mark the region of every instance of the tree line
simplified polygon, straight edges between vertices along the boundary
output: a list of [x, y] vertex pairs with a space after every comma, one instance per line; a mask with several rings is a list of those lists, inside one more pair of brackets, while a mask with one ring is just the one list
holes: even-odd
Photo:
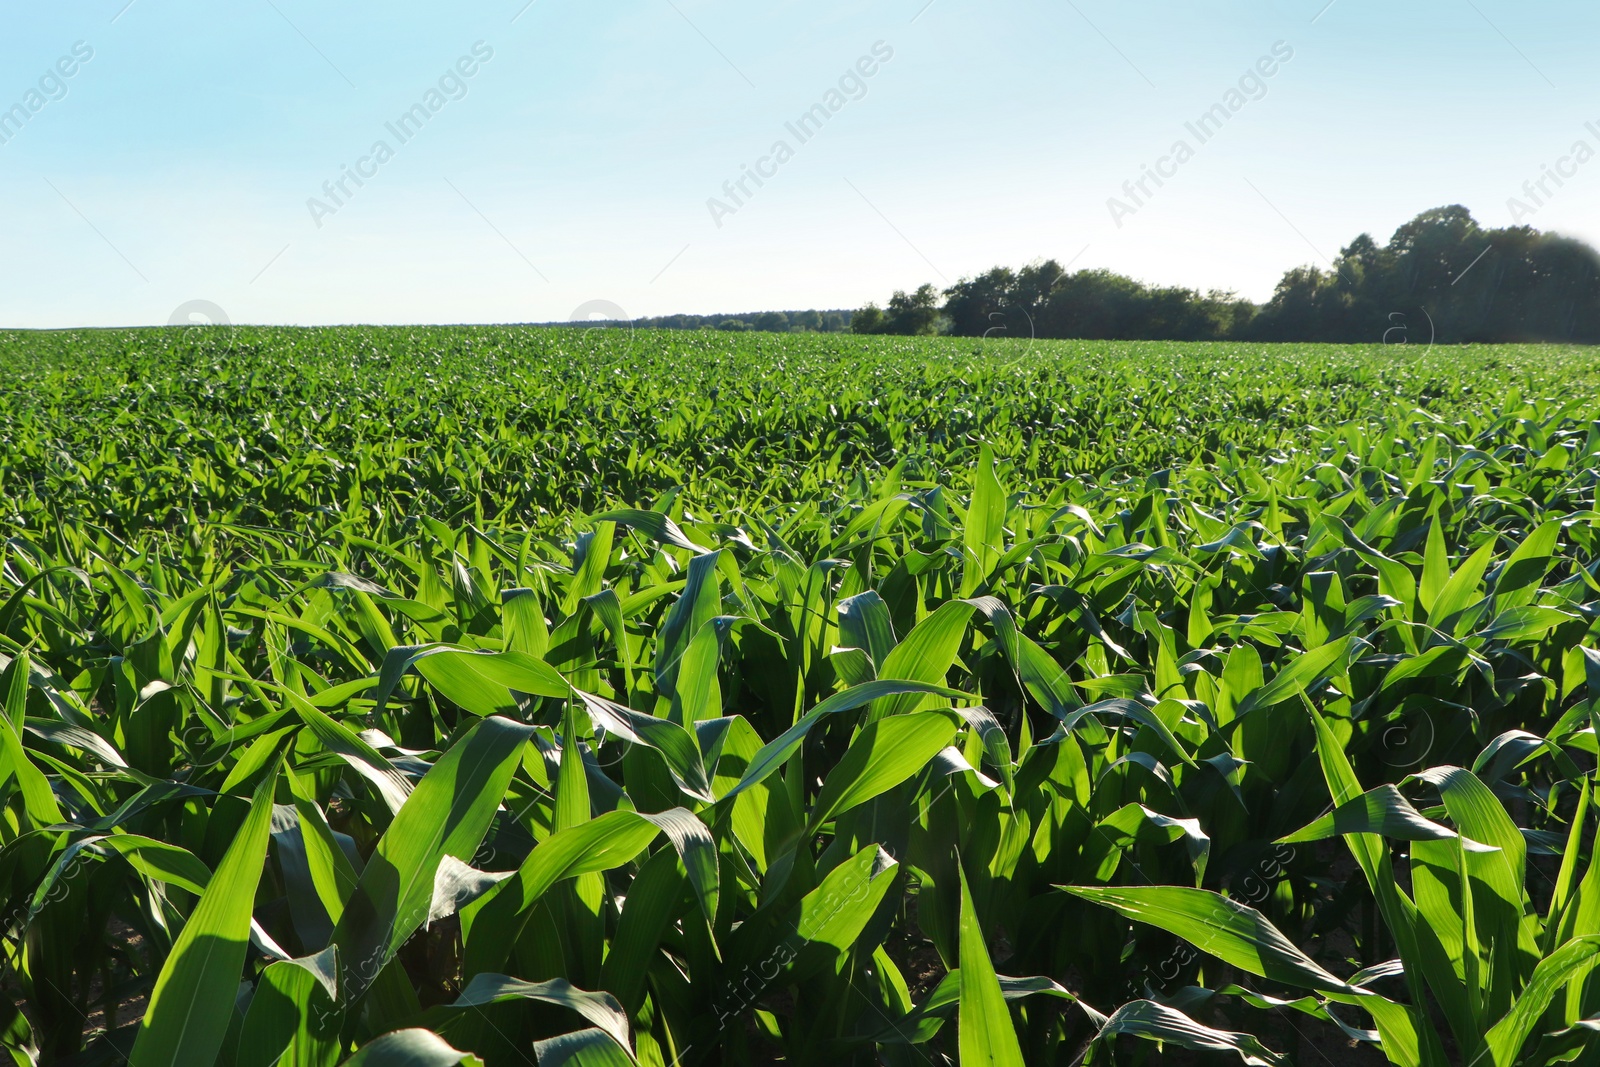
[[1480, 226], [1465, 207], [1457, 205], [1428, 210], [1401, 226], [1383, 246], [1366, 233], [1352, 241], [1329, 267], [1301, 266], [1287, 271], [1266, 304], [1258, 305], [1231, 292], [1152, 286], [1107, 270], [1091, 269], [1069, 272], [1053, 259], [1014, 270], [1001, 266], [941, 290], [931, 285], [894, 293], [886, 305], [868, 304], [850, 319], [853, 333], [1141, 340], [1217, 340], [1352, 343], [1477, 343], [1548, 342], [1600, 343], [1600, 254], [1584, 242], [1522, 226], [1491, 230]]
[[[681, 314], [640, 318], [629, 320], [593, 320], [579, 323], [583, 325], [615, 326], [628, 325], [638, 329], [715, 330], [730, 332], [819, 333], [846, 333], [851, 331], [853, 312], [849, 310], [812, 310], [709, 314], [705, 315]], [[549, 323], [546, 325], [570, 325], [570, 323]]]

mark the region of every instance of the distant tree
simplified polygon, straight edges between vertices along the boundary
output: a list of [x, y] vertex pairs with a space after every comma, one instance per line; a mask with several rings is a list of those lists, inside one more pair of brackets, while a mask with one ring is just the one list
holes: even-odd
[[[741, 329], [759, 328], [793, 332], [798, 329], [816, 329], [842, 332], [847, 331], [850, 311], [806, 311], [754, 312], [734, 315], [724, 314], [707, 315], [677, 314], [631, 320], [634, 327], [644, 329], [699, 330], [721, 329], [724, 323], [738, 323]], [[758, 327], [753, 325], [759, 322], [765, 324]]]
[[722, 321], [716, 326], [718, 330], [726, 332], [743, 332], [748, 331], [752, 328], [742, 320], [729, 318]]
[[940, 293], [933, 285], [925, 284], [910, 294], [900, 291], [894, 292], [884, 313], [886, 333], [909, 336], [929, 335], [939, 333], [941, 324]]
[[1217, 327], [1216, 334], [1219, 338], [1244, 338], [1250, 335], [1259, 308], [1253, 302], [1230, 291], [1211, 290], [1206, 297], [1207, 305], [1212, 308]]
[[[1519, 280], [1515, 297], [1508, 301], [1502, 295], [1496, 303], [1509, 303], [1520, 312], [1513, 328], [1501, 332], [1532, 340], [1577, 341], [1593, 343], [1600, 338], [1600, 254], [1583, 242], [1553, 235], [1540, 235], [1527, 242], [1524, 255], [1531, 268]], [[1488, 275], [1494, 279], [1498, 275], [1492, 269]]]
[[938, 291], [932, 285], [895, 293], [883, 308], [873, 302], [856, 312], [770, 312], [721, 321], [720, 329], [786, 329], [904, 335], [948, 333], [964, 337], [1362, 342], [1392, 341], [1485, 342], [1544, 341], [1600, 343], [1600, 253], [1582, 242], [1521, 227], [1485, 230], [1460, 204], [1426, 210], [1397, 228], [1386, 245], [1363, 233], [1343, 248], [1332, 264], [1299, 266], [1285, 272], [1268, 302], [1259, 306], [1228, 291], [1152, 286], [1107, 270], [1068, 272], [1055, 260], [1041, 260], [1017, 270], [998, 266]]
[[950, 323], [950, 332], [956, 336], [985, 337], [995, 325], [995, 316], [1003, 316], [1012, 299], [1017, 276], [1008, 268], [996, 267], [974, 278], [963, 278], [945, 291], [944, 312]]
[[1038, 323], [1045, 314], [1054, 289], [1065, 275], [1063, 268], [1053, 259], [1028, 265], [1017, 272], [999, 266], [974, 278], [962, 279], [945, 291], [944, 317], [948, 320], [949, 332], [958, 336], [1027, 338], [1040, 335]]
[[1010, 295], [1011, 310], [1021, 311], [1034, 320], [1042, 314], [1058, 283], [1066, 276], [1066, 272], [1057, 261], [1051, 259], [1025, 266], [1018, 273]]
[[1256, 320], [1255, 329], [1258, 338], [1266, 341], [1320, 340], [1321, 325], [1328, 316], [1326, 305], [1337, 297], [1333, 281], [1337, 275], [1312, 266], [1292, 269], [1278, 282], [1273, 296], [1263, 308]]
[[859, 334], [878, 334], [884, 332], [885, 319], [883, 310], [874, 303], [869, 302], [866, 306], [854, 313], [851, 322], [851, 332]]
[[1154, 288], [1113, 272], [1102, 270], [1085, 270], [1059, 279], [1039, 316], [1039, 336], [1102, 339], [1210, 340], [1225, 337], [1244, 313], [1233, 294], [1215, 293], [1204, 296], [1193, 290], [1178, 288]]
[[1425, 211], [1399, 227], [1384, 247], [1364, 233], [1343, 250], [1329, 272], [1306, 266], [1289, 271], [1249, 332], [1260, 339], [1368, 342], [1400, 338], [1415, 344], [1421, 339], [1441, 342], [1600, 341], [1600, 255], [1583, 243], [1526, 228], [1483, 229], [1463, 206], [1455, 205]]

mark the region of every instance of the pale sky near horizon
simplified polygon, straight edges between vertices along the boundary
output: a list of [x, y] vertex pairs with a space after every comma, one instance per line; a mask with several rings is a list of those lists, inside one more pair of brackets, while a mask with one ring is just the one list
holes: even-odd
[[[1511, 225], [1510, 200], [1583, 141], [1600, 151], [1600, 74], [1588, 54], [1600, 30], [1600, 6], [1564, 0], [1529, 7], [1506, 0], [1227, 0], [1223, 2], [1076, 0], [819, 0], [742, 4], [719, 0], [629, 0], [603, 5], [558, 0], [467, 0], [450, 7], [401, 0], [69, 1], [0, 7], [0, 328], [161, 324], [186, 301], [211, 301], [239, 324], [563, 321], [587, 301], [608, 300], [634, 316], [856, 306], [908, 289], [1046, 257], [1162, 283], [1267, 297], [1285, 269], [1331, 256], [1363, 230], [1382, 240], [1422, 209], [1461, 202], [1486, 226]], [[1600, 158], [1577, 166], [1521, 222], [1600, 243]], [[1220, 103], [1229, 117], [1204, 143], [1186, 126]], [[829, 116], [803, 143], [789, 127], [816, 104]], [[1149, 165], [1169, 174], [1133, 199], [1122, 189]], [[389, 128], [417, 104], [421, 130]], [[1109, 197], [1138, 209], [1113, 219]], [[747, 165], [769, 175], [737, 187]], [[1193, 157], [1169, 158], [1181, 139]]]

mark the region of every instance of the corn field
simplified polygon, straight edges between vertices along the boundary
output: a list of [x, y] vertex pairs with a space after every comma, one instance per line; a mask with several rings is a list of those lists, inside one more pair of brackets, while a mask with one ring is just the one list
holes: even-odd
[[4, 894], [1, 1043], [14, 1064], [234, 1067], [819, 1064], [899, 1067], [1184, 1063], [1600, 1066], [1600, 744], [1600, 357], [1585, 349], [1102, 344], [483, 328], [281, 330], [209, 329], [0, 335], [0, 893]]

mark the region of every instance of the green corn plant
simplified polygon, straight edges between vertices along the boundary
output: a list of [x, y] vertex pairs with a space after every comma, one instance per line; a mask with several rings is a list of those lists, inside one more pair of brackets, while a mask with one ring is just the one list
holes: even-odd
[[1401, 1064], [1592, 1062], [1593, 767], [1599, 378], [1589, 351], [1495, 347], [1406, 358], [1363, 349], [972, 343], [511, 329], [277, 331], [0, 334], [0, 495], [8, 527], [0, 548], [0, 986], [0, 1045], [13, 1062], [281, 1064], [834, 1063], [1141, 1063], [1174, 1047], [1276, 1064], [1356, 1041]]
[[[1230, 966], [1277, 984], [1311, 990], [1316, 1000], [1296, 1007], [1329, 1018], [1336, 1003], [1369, 1013], [1377, 1029], [1363, 1037], [1380, 1046], [1389, 1062], [1406, 1067], [1462, 1062], [1522, 1067], [1592, 1059], [1600, 989], [1588, 981], [1600, 958], [1600, 853], [1591, 842], [1587, 864], [1582, 858], [1591, 816], [1591, 779], [1584, 777], [1558, 875], [1541, 916], [1530, 891], [1527, 840], [1495, 793], [1473, 772], [1457, 767], [1430, 767], [1409, 779], [1437, 793], [1452, 828], [1431, 820], [1392, 785], [1363, 792], [1336, 733], [1309, 702], [1305, 707], [1317, 731], [1318, 756], [1336, 807], [1327, 815], [1282, 840], [1291, 845], [1342, 837], [1365, 875], [1400, 955], [1394, 967], [1341, 980], [1313, 962], [1259, 912], [1219, 894], [1176, 887], [1068, 888], [1070, 893], [1181, 937]], [[1226, 1040], [1181, 1017], [1141, 1035], [1193, 1047]], [[1392, 842], [1409, 849], [1408, 891], [1398, 883]], [[1403, 975], [1405, 993], [1397, 1000], [1367, 987]], [[1241, 1044], [1234, 1047], [1248, 1061], [1269, 1056]], [[1448, 1029], [1438, 1032], [1435, 1017], [1442, 1016]]]

